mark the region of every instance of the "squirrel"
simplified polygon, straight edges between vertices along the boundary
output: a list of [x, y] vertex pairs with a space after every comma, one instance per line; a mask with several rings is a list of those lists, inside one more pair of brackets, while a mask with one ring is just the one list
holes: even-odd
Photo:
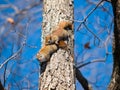
[[68, 38], [69, 36], [68, 30], [72, 30], [73, 28], [73, 26], [71, 22], [65, 21], [61, 21], [58, 25], [58, 26], [50, 35], [46, 36], [45, 41], [46, 46], [47, 45], [56, 43], [54, 44], [58, 44], [60, 40], [63, 40]]
[[49, 61], [50, 58], [52, 54], [58, 50], [58, 48], [61, 48], [66, 50], [67, 46], [67, 44], [62, 40], [58, 42], [60, 43], [58, 45], [56, 44], [47, 45], [43, 46], [37, 54], [36, 56], [39, 61], [42, 62]]
[[37, 54], [36, 56], [37, 58], [40, 62], [44, 62], [49, 60], [52, 54], [58, 50], [58, 46], [55, 44], [51, 44], [53, 45], [47, 45], [43, 46]]
[[42, 62], [49, 61], [52, 54], [58, 50], [60, 48], [65, 49], [66, 51], [67, 45], [64, 40], [65, 39], [69, 37], [68, 31], [66, 30], [72, 30], [73, 28], [72, 23], [67, 21], [63, 21], [59, 23], [58, 26], [50, 35], [46, 36], [45, 40], [45, 44], [40, 50], [37, 54], [36, 56], [40, 62]]

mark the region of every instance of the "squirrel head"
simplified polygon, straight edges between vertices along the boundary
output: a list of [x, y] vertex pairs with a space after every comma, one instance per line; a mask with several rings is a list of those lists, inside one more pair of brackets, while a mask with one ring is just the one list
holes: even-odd
[[36, 57], [37, 57], [37, 59], [41, 62], [45, 62], [46, 60], [45, 56], [43, 54], [39, 53], [38, 53]]
[[57, 35], [51, 35], [53, 36], [49, 35], [47, 37], [46, 35], [45, 42], [46, 45], [55, 44], [55, 43], [58, 44], [59, 39]]

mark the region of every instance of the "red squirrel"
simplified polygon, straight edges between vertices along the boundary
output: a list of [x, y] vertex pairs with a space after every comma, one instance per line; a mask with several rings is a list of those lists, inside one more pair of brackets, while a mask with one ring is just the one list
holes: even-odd
[[53, 45], [47, 45], [43, 46], [37, 54], [36, 56], [39, 61], [42, 62], [49, 61], [50, 60], [50, 56], [55, 52], [59, 49], [58, 48], [56, 44], [51, 44]]
[[67, 39], [69, 36], [68, 29], [71, 30], [73, 29], [72, 23], [67, 21], [61, 21], [58, 25], [57, 27], [50, 35], [46, 36], [45, 41], [46, 46], [47, 45], [56, 43], [57, 45], [59, 41], [62, 40]]
[[39, 61], [42, 62], [49, 61], [52, 54], [56, 52], [59, 48], [61, 48], [66, 50], [67, 46], [67, 44], [63, 41], [59, 41], [59, 44], [58, 45], [56, 44], [47, 45], [43, 46], [37, 54], [36, 56]]
[[59, 48], [66, 49], [67, 47], [67, 45], [64, 41], [64, 39], [69, 37], [69, 34], [67, 30], [69, 29], [72, 30], [73, 28], [72, 23], [67, 21], [63, 21], [59, 23], [58, 26], [50, 35], [46, 36], [45, 40], [45, 44], [40, 50], [37, 54], [37, 56], [36, 56], [40, 62], [42, 62], [49, 61], [52, 54], [56, 52]]

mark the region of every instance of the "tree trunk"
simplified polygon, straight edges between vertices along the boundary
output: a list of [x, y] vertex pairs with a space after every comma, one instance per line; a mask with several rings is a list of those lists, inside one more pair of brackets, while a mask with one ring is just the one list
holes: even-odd
[[4, 88], [1, 82], [0, 83], [0, 90], [4, 90]]
[[108, 88], [110, 90], [120, 90], [120, 0], [112, 0], [113, 9], [114, 13], [114, 35], [115, 39], [113, 43], [115, 43], [113, 45], [114, 49], [113, 47], [114, 53], [113, 54], [114, 58], [114, 62], [113, 69], [112, 78], [110, 84]]
[[[68, 49], [67, 51], [62, 49], [57, 50], [57, 52], [52, 55], [50, 61], [46, 63], [46, 67], [42, 67], [44, 66], [40, 67], [45, 69], [45, 70], [41, 75], [40, 80], [40, 84], [39, 89], [42, 90], [75, 90], [75, 77], [73, 63], [73, 56], [72, 58], [73, 52], [73, 30], [70, 31], [71, 35], [69, 39], [68, 40]], [[50, 34], [55, 27], [57, 27], [58, 23], [62, 21], [68, 21], [73, 20], [73, 1], [71, 0], [44, 0], [43, 3], [43, 19], [42, 36], [42, 43], [44, 46], [45, 38], [46, 36]]]

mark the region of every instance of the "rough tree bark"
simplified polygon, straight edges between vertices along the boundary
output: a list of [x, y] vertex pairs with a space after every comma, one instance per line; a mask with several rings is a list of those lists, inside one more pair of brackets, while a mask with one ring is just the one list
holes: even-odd
[[[42, 90], [75, 90], [75, 78], [73, 63], [73, 57], [70, 56], [73, 54], [73, 30], [70, 30], [72, 31], [68, 32], [72, 34], [70, 38], [68, 40], [68, 51], [61, 49], [60, 49], [55, 53], [52, 55], [50, 61], [46, 63], [46, 68], [42, 66], [42, 68], [45, 68], [45, 70], [41, 75], [40, 80], [40, 84], [39, 89]], [[44, 46], [44, 40], [47, 35], [51, 33], [53, 29], [57, 26], [60, 21], [71, 21], [72, 23], [73, 17], [73, 0], [44, 0], [43, 3], [43, 19], [42, 36], [42, 42]]]
[[114, 16], [114, 35], [115, 39], [113, 43], [115, 43], [113, 45], [114, 49], [113, 47], [114, 51], [113, 55], [114, 57], [114, 62], [113, 69], [112, 78], [110, 84], [108, 88], [108, 90], [120, 90], [120, 0], [111, 0], [113, 8]]

